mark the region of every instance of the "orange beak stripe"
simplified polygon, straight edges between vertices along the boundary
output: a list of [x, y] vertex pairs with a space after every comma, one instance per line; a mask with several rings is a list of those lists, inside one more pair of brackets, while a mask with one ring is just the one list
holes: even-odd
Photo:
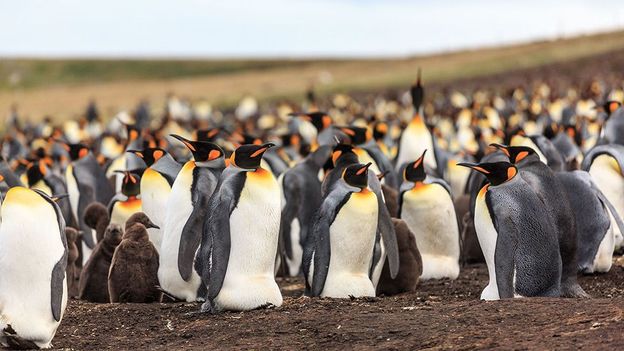
[[133, 175], [129, 174], [128, 173], [129, 179], [132, 183], [136, 183], [137, 181], [135, 177]]
[[82, 148], [81, 150], [80, 148], [79, 154], [79, 158], [85, 157], [88, 153], [89, 150], [86, 148]]
[[490, 172], [485, 169], [481, 167], [476, 166], [472, 168], [480, 172], [485, 174], [489, 174]]
[[420, 158], [414, 162], [414, 164], [413, 168], [416, 169], [422, 162], [423, 158], [422, 157]]
[[609, 106], [609, 113], [611, 113], [618, 109], [619, 107], [619, 103], [617, 102], [611, 102]]
[[253, 158], [254, 158], [260, 155], [265, 152], [268, 148], [266, 147], [262, 147], [264, 148], [261, 148], [256, 151], [249, 156]]
[[351, 129], [347, 128], [341, 128], [341, 131], [350, 136], [355, 136], [356, 133]]
[[360, 175], [364, 173], [368, 168], [369, 166], [368, 165], [360, 169], [356, 172], [356, 175]]
[[196, 149], [191, 143], [187, 141], [183, 141], [183, 142], [187, 148], [188, 148], [193, 152], [197, 151], [196, 150]]

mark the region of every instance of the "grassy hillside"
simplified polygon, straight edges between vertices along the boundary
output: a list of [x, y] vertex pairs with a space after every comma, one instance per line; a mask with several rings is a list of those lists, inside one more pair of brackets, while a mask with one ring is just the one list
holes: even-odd
[[137, 60], [0, 60], [0, 115], [6, 112], [12, 103], [18, 103], [22, 112], [36, 119], [45, 114], [50, 114], [57, 118], [63, 118], [81, 113], [89, 98], [95, 98], [105, 112], [111, 114], [122, 108], [132, 108], [139, 98], [147, 98], [158, 105], [170, 91], [192, 99], [205, 98], [216, 104], [230, 104], [238, 100], [245, 94], [252, 94], [262, 99], [274, 99], [280, 97], [300, 97], [311, 83], [321, 94], [339, 91], [370, 90], [406, 86], [412, 82], [418, 67], [422, 67], [426, 82], [437, 82], [485, 75], [561, 62], [624, 49], [624, 31], [613, 32], [558, 40], [413, 57], [401, 59], [369, 60], [231, 60], [210, 61]]

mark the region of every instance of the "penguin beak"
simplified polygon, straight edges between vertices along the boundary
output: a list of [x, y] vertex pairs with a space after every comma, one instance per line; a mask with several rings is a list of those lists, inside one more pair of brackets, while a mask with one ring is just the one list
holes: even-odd
[[360, 175], [366, 172], [368, 169], [372, 164], [370, 161], [369, 163], [365, 165], [366, 166], [360, 168], [356, 173], [356, 175]]
[[377, 177], [379, 181], [383, 180], [383, 179], [389, 172], [390, 171], [386, 171], [378, 175], [377, 176]]
[[477, 164], [469, 163], [457, 163], [458, 166], [467, 167], [479, 172], [485, 175], [489, 174], [490, 172], [484, 168]]
[[193, 145], [191, 141], [180, 136], [175, 134], [170, 134], [170, 136], [178, 140], [184, 144], [191, 152], [195, 152], [196, 150], [195, 146]]
[[493, 147], [497, 149], [502, 151], [507, 157], [510, 157], [510, 154], [507, 148], [509, 147], [501, 144], [495, 143], [493, 143], [488, 146]]
[[64, 198], [68, 198], [69, 196], [69, 194], [59, 194], [51, 197], [51, 200], [55, 202], [57, 202], [62, 199]]
[[422, 154], [415, 162], [413, 168], [417, 168], [421, 165], [427, 151], [427, 149], [425, 149]]
[[141, 151], [135, 150], [127, 150], [126, 152], [134, 154], [143, 159], [144, 157], [143, 153]]
[[160, 229], [160, 227], [152, 222], [150, 221], [152, 220], [150, 220], [146, 227], [149, 228]]

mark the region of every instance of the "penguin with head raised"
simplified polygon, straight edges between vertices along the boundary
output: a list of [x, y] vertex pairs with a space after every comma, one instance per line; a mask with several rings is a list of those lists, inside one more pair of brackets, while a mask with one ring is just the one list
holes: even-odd
[[0, 209], [2, 221], [0, 228], [0, 301], [0, 344], [12, 348], [48, 348], [63, 317], [67, 301], [67, 281], [66, 277], [67, 249], [64, 220], [54, 197], [50, 197], [43, 192], [15, 186], [8, 191]]
[[166, 208], [163, 234], [160, 251], [158, 276], [161, 288], [170, 295], [176, 298], [190, 302], [204, 299], [201, 295], [205, 295], [205, 288], [201, 283], [201, 279], [193, 265], [202, 236], [202, 229], [208, 216], [212, 216], [208, 209], [208, 202], [216, 187], [221, 173], [225, 166], [224, 151], [217, 145], [209, 142], [191, 141], [176, 135], [171, 136], [182, 142], [193, 154], [193, 160], [186, 162], [178, 174], [172, 186]]
[[140, 195], [140, 181], [141, 177], [133, 171], [117, 171], [123, 174], [121, 192], [114, 196], [108, 204], [108, 211], [111, 223], [122, 225], [135, 213], [141, 212], [142, 206], [142, 201]]
[[[585, 156], [581, 165], [581, 169], [587, 171], [591, 176], [593, 181], [613, 206], [620, 217], [624, 217], [624, 146], [616, 144], [597, 145], [589, 151]], [[617, 224], [616, 219], [611, 212], [611, 227], [613, 228], [615, 237], [615, 250], [621, 248], [624, 244], [624, 233]]]
[[108, 276], [108, 291], [111, 303], [147, 303], [160, 301], [161, 293], [158, 289], [158, 253], [153, 244], [149, 239], [147, 228], [158, 228], [145, 213], [139, 212], [134, 214], [127, 220], [124, 233], [121, 242], [116, 248], [113, 255]]
[[68, 191], [70, 204], [75, 218], [78, 222], [80, 233], [81, 231], [82, 245], [81, 249], [82, 257], [82, 264], [86, 263], [92, 250], [95, 246], [96, 242], [94, 234], [89, 226], [84, 221], [86, 207], [94, 202], [98, 202], [102, 204], [108, 204], [114, 195], [113, 189], [108, 181], [104, 172], [98, 163], [95, 157], [84, 144], [63, 144], [70, 157], [71, 162], [67, 167], [65, 173], [65, 179]]
[[[117, 193], [121, 191], [124, 175], [118, 171], [124, 171], [129, 169], [136, 170], [143, 169], [145, 168], [145, 164], [139, 156], [133, 153], [123, 152], [109, 163], [106, 168], [106, 174], [107, 178], [112, 180], [114, 187], [114, 189]], [[141, 135], [141, 131], [133, 125], [124, 123], [126, 128], [127, 135], [124, 150], [140, 150], [143, 143], [143, 139]]]
[[334, 297], [338, 298], [375, 296], [375, 285], [372, 279], [372, 274], [374, 263], [375, 244], [378, 239], [380, 219], [379, 212], [380, 208], [376, 194], [369, 189], [368, 164], [350, 164], [343, 172], [341, 180], [334, 185], [326, 196], [315, 218], [304, 258], [304, 276], [306, 280], [306, 294], [312, 296]]
[[280, 236], [283, 250], [282, 255], [282, 265], [286, 265], [287, 275], [295, 276], [300, 275], [303, 251], [303, 246], [306, 241], [311, 225], [314, 214], [322, 202], [321, 191], [321, 183], [317, 176], [323, 165], [329, 157], [332, 151], [332, 146], [326, 145], [320, 147], [292, 168], [283, 173], [278, 179], [282, 194]]
[[127, 150], [143, 159], [147, 166], [141, 177], [140, 188], [142, 210], [150, 219], [151, 217], [159, 228], [149, 228], [147, 229], [150, 240], [159, 251], [162, 239], [162, 229], [164, 224], [167, 202], [171, 192], [171, 188], [176, 178], [182, 167], [171, 155], [161, 148], [146, 148], [141, 150]]
[[83, 267], [81, 273], [79, 283], [79, 299], [91, 302], [105, 303], [109, 303], [108, 284], [108, 276], [112, 259], [115, 249], [120, 242], [124, 231], [120, 225], [111, 223], [107, 228], [102, 240], [98, 242], [91, 255]]
[[477, 235], [487, 264], [489, 275], [489, 283], [481, 294], [481, 299], [494, 300], [504, 298], [542, 296], [560, 297], [561, 265], [557, 232], [551, 218], [544, 210], [545, 205], [532, 190], [528, 183], [519, 176], [517, 168], [509, 162], [495, 162], [478, 164], [460, 163], [485, 175], [489, 183], [483, 187], [476, 198], [474, 223]]
[[506, 146], [499, 144], [491, 144], [508, 156], [511, 163], [515, 164], [522, 178], [536, 194], [543, 204], [544, 211], [549, 215], [555, 227], [559, 243], [560, 254], [562, 263], [561, 286], [561, 296], [566, 297], [588, 297], [577, 281], [577, 271], [576, 250], [577, 242], [575, 217], [571, 206], [566, 195], [566, 191], [552, 170], [541, 161], [536, 153], [532, 148], [523, 146]]
[[428, 176], [425, 172], [424, 161], [427, 150], [415, 161], [408, 163], [403, 171], [404, 182], [401, 187], [399, 199], [399, 217], [405, 221], [415, 237], [423, 262], [423, 271], [420, 279], [438, 279], [445, 278], [456, 279], [459, 274], [459, 259], [460, 253], [458, 224], [453, 202], [448, 184], [441, 179]]
[[261, 167], [262, 156], [274, 144], [269, 143], [261, 145], [245, 145], [238, 147], [230, 157], [230, 166], [222, 173], [219, 183], [208, 205], [210, 215], [204, 228], [201, 246], [196, 263], [197, 270], [201, 273], [203, 284], [208, 287], [208, 296], [202, 310], [214, 312], [224, 310], [244, 311], [254, 309], [267, 304], [278, 306], [282, 305], [282, 296], [274, 277], [280, 227], [281, 201], [279, 185], [273, 174]]

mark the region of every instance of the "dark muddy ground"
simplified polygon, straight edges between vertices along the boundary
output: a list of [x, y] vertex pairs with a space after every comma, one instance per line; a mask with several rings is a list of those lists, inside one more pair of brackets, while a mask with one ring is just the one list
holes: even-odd
[[593, 299], [558, 299], [530, 298], [491, 302], [479, 301], [479, 295], [487, 280], [487, 271], [484, 265], [465, 266], [458, 280], [427, 281], [420, 284], [416, 292], [390, 297], [349, 300], [301, 298], [303, 286], [300, 279], [279, 280], [285, 298], [283, 306], [273, 309], [215, 315], [187, 315], [199, 309], [198, 305], [185, 303], [163, 304], [99, 304], [71, 301], [53, 343], [56, 348], [82, 350], [123, 349], [355, 349], [506, 349], [561, 348], [624, 349], [624, 259], [622, 263], [603, 275], [580, 277], [581, 284]]

